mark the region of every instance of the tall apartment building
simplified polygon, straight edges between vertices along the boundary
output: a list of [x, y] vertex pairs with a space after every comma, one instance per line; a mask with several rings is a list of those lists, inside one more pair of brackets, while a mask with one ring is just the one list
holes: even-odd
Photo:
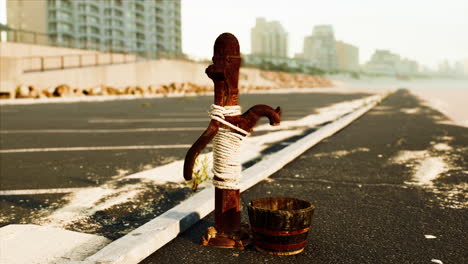
[[337, 69], [337, 56], [335, 39], [332, 25], [316, 25], [313, 30], [313, 34], [310, 36], [306, 36], [304, 40], [303, 53], [302, 55], [305, 60], [309, 61], [314, 64], [319, 68], [326, 70], [332, 70]]
[[252, 28], [251, 33], [251, 54], [255, 56], [264, 56], [276, 58], [284, 58], [288, 57], [288, 33], [284, 29], [281, 24], [277, 21], [272, 21], [268, 22], [263, 18], [257, 18], [255, 27]]
[[337, 69], [347, 71], [358, 71], [359, 69], [359, 50], [356, 46], [346, 43], [342, 41], [336, 41], [336, 49], [337, 65]]
[[[178, 54], [182, 52], [181, 45], [181, 0], [98, 0], [7, 0], [7, 22], [8, 26], [19, 31], [9, 37], [17, 41], [87, 49], [94, 49], [102, 51], [122, 52], [135, 53], [143, 56], [152, 57], [163, 54]], [[28, 32], [40, 32], [45, 34], [32, 34]]]

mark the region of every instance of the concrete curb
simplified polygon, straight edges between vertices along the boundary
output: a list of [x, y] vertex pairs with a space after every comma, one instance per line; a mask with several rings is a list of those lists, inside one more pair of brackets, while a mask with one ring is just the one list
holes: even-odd
[[[177, 206], [169, 210], [163, 214], [106, 246], [95, 254], [87, 258], [81, 263], [108, 264], [124, 264], [137, 263], [144, 259], [173, 239], [180, 233], [184, 231], [214, 210], [214, 188], [210, 187], [197, 193]], [[356, 110], [321, 128], [315, 132], [299, 140], [293, 144], [276, 153], [275, 153], [244, 171], [241, 183], [241, 191], [245, 191], [260, 181], [270, 176], [313, 146], [334, 134], [348, 125], [371, 109], [385, 98], [389, 94], [374, 96], [371, 101], [367, 101], [364, 106]]]

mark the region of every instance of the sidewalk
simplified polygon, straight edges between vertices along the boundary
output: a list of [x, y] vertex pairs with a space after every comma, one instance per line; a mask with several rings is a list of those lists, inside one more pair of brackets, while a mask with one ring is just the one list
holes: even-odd
[[268, 196], [291, 196], [311, 201], [317, 206], [306, 250], [299, 255], [286, 257], [264, 255], [251, 249], [243, 251], [203, 247], [197, 244], [205, 229], [214, 224], [213, 213], [140, 263], [340, 263], [466, 263], [468, 249], [465, 234], [467, 205], [466, 174], [468, 170], [464, 157], [468, 154], [468, 129], [441, 123], [443, 117], [440, 113], [421, 104], [415, 97], [404, 90], [400, 90], [365, 115], [337, 134], [314, 147], [268, 179], [256, 185], [242, 194], [243, 210], [243, 222], [247, 223], [246, 203], [253, 199]]

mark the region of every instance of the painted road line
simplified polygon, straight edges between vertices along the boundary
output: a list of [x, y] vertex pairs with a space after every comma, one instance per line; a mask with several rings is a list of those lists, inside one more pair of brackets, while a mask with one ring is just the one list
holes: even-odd
[[4, 196], [23, 195], [27, 195], [48, 194], [59, 194], [70, 193], [79, 191], [91, 188], [92, 187], [84, 187], [80, 188], [60, 188], [40, 189], [32, 189], [12, 190], [0, 190], [0, 196]]
[[173, 145], [147, 145], [125, 146], [101, 146], [79, 147], [69, 147], [47, 148], [38, 148], [16, 149], [10, 149], [0, 150], [0, 154], [13, 153], [19, 153], [42, 152], [57, 152], [80, 151], [104, 150], [130, 150], [153, 149], [187, 149], [191, 147], [191, 144], [175, 144]]
[[82, 259], [87, 256], [96, 252], [96, 248], [103, 247], [111, 241], [104, 237], [95, 235], [76, 232], [50, 227], [41, 226], [29, 224], [24, 225], [12, 224], [0, 228], [0, 263], [18, 264], [21, 263], [53, 263], [57, 264], [72, 263], [76, 260]]
[[[132, 231], [126, 235], [114, 241], [93, 255], [85, 259], [84, 263], [98, 263], [127, 264], [138, 263], [173, 239], [180, 233], [184, 231], [214, 210], [214, 192], [213, 187], [209, 187], [197, 193], [188, 199], [147, 223]], [[260, 181], [270, 176], [313, 146], [336, 133], [357, 119], [371, 109], [385, 97], [385, 95], [376, 96], [372, 101], [368, 101], [362, 107], [349, 114], [344, 116], [333, 122], [325, 126], [261, 161], [242, 172], [241, 191], [248, 189]]]
[[14, 130], [4, 130], [0, 131], [0, 134], [24, 134], [45, 133], [122, 133], [145, 132], [161, 132], [184, 131], [202, 131], [206, 129], [206, 127], [176, 127], [174, 128], [144, 128], [122, 129], [48, 129]]

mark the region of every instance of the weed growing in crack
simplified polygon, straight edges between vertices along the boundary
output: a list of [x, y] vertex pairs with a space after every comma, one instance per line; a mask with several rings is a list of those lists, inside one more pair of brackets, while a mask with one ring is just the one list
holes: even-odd
[[209, 167], [209, 159], [207, 155], [204, 155], [203, 158], [200, 155], [196, 160], [194, 166], [193, 172], [192, 179], [188, 181], [186, 181], [187, 186], [189, 186], [194, 191], [196, 191], [199, 185], [211, 179], [210, 174], [208, 169]]

